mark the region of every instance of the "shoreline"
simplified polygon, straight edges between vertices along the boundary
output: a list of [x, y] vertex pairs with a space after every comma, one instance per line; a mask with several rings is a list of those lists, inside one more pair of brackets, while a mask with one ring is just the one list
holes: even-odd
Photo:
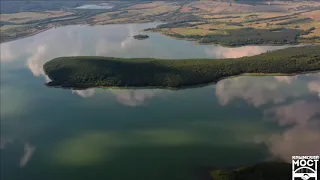
[[199, 45], [220, 45], [218, 46], [233, 48], [247, 46], [287, 46], [294, 46], [303, 45], [316, 44], [316, 45], [320, 44], [320, 40], [319, 42], [299, 42], [299, 41], [296, 43], [272, 44], [265, 43], [257, 44], [251, 44], [239, 45], [231, 46], [219, 43], [200, 43], [198, 39], [188, 38], [181, 38], [173, 36], [172, 36], [169, 34], [165, 33], [161, 31], [146, 31], [142, 30], [142, 32], [153, 33], [157, 33], [170, 38], [178, 40], [190, 41], [195, 43]]
[[[187, 41], [191, 41], [199, 45], [220, 45], [218, 46], [233, 48], [247, 46], [294, 46], [303, 45], [316, 44], [320, 44], [320, 40], [319, 42], [314, 42], [298, 41], [297, 43], [293, 43], [273, 44], [266, 43], [254, 44], [249, 44], [251, 43], [240, 45], [235, 45], [233, 46], [227, 45], [220, 43], [203, 43], [199, 42], [199, 39], [189, 38], [181, 38], [173, 36], [170, 35], [161, 31], [146, 31], [143, 29], [141, 30], [139, 30], [139, 32], [152, 33], [157, 33], [163, 36], [174, 39], [179, 40]], [[25, 38], [30, 37], [48, 30], [56, 27], [54, 26], [50, 27], [48, 27], [39, 31], [34, 32], [30, 34], [24, 36], [20, 36], [7, 40], [0, 41], [0, 44], [9, 42], [14, 41]], [[99, 24], [82, 24], [80, 25], [94, 26], [101, 26], [116, 25], [135, 24], [155, 23], [157, 23], [157, 21], [149, 21], [151, 22], [137, 23], [114, 23], [101, 25]], [[70, 26], [75, 25], [79, 25], [80, 24], [69, 24], [71, 25]], [[65, 26], [69, 26], [70, 25], [67, 25]]]
[[30, 34], [23, 36], [19, 36], [13, 39], [5, 40], [0, 42], [0, 44], [9, 42], [18, 40], [30, 37], [35, 35], [46, 31], [50, 29], [54, 28], [54, 26], [52, 27], [48, 27], [39, 31], [34, 32]]
[[221, 78], [216, 81], [208, 82], [210, 83], [205, 83], [194, 85], [190, 85], [178, 87], [177, 88], [166, 86], [135, 86], [137, 87], [131, 86], [133, 87], [127, 86], [86, 86], [82, 87], [78, 86], [69, 87], [63, 86], [51, 86], [46, 84], [47, 87], [52, 88], [72, 89], [73, 90], [84, 90], [93, 88], [106, 89], [121, 89], [128, 90], [155, 89], [170, 90], [175, 91], [189, 89], [193, 89], [200, 88], [208, 86], [215, 85], [220, 81], [227, 79], [230, 79], [240, 77], [253, 77], [258, 76], [262, 77], [263, 76], [294, 76], [308, 74], [313, 74], [320, 73], [320, 70], [316, 70], [314, 71], [309, 71], [294, 73], [245, 73], [237, 75]]
[[49, 61], [43, 65], [45, 74], [52, 80], [46, 86], [52, 86], [70, 88], [77, 88], [86, 89], [95, 87], [112, 88], [150, 88], [173, 89], [185, 89], [185, 88], [206, 86], [210, 84], [216, 83], [224, 79], [240, 76], [292, 76], [300, 74], [316, 73], [320, 72], [320, 45], [291, 47], [251, 56], [231, 59], [180, 59], [180, 61], [173, 61], [169, 59], [139, 58], [125, 58], [94, 56], [84, 56], [62, 57], [56, 58]]

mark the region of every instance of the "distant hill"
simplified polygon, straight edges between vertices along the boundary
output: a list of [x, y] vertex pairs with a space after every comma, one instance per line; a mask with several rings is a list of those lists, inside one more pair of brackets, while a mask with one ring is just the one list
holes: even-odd
[[[83, 1], [71, 0], [43, 0], [39, 1], [33, 0], [2, 0], [0, 1], [1, 5], [1, 13], [14, 13], [24, 11], [34, 11], [55, 10], [60, 10], [66, 8], [73, 8], [90, 3], [98, 4], [99, 3], [108, 2], [106, 1], [88, 0]], [[231, 1], [243, 4], [248, 4], [266, 2], [270, 2], [266, 0], [232, 0]], [[132, 2], [130, 3], [137, 2], [145, 3], [148, 2], [153, 2], [149, 0], [118, 0], [116, 1], [108, 1], [109, 2], [129, 2], [127, 3]], [[164, 1], [176, 1], [174, 2], [181, 1], [190, 2], [196, 0], [161, 0]], [[222, 0], [220, 1], [225, 1], [229, 2], [231, 0]], [[294, 1], [294, 0], [285, 0], [288, 1]], [[313, 0], [316, 1], [320, 2], [320, 0]], [[295, 1], [299, 1], [300, 0], [296, 0]]]

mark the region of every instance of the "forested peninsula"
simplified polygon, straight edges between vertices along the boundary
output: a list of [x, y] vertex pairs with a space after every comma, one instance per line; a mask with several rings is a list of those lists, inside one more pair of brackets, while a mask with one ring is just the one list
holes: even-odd
[[175, 60], [163, 59], [141, 58], [126, 58], [104, 57], [87, 56], [69, 57], [62, 57], [56, 58], [44, 64], [44, 71], [52, 81], [46, 85], [53, 86], [75, 88], [85, 88], [105, 86], [106, 87], [151, 87], [174, 88], [180, 88], [189, 86], [200, 85], [216, 82], [224, 78], [246, 74], [293, 74], [310, 72], [320, 70], [320, 45], [315, 46], [293, 47], [269, 52], [254, 56], [231, 59], [187, 59]]

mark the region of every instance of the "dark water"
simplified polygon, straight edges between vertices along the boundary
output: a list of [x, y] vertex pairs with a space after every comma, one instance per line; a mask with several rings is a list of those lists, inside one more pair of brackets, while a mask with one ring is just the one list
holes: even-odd
[[43, 64], [53, 58], [61, 56], [90, 55], [99, 55], [124, 57], [193, 58], [199, 57], [214, 58], [237, 57], [257, 54], [280, 47], [252, 46], [236, 48], [197, 45], [193, 42], [175, 40], [156, 34], [150, 34], [150, 38], [142, 41], [134, 40], [130, 37], [137, 33], [138, 29], [154, 26], [154, 24], [143, 25], [121, 25], [94, 27], [80, 26], [71, 26], [50, 30], [28, 38], [1, 44], [1, 179], [27, 180], [102, 179], [120, 180], [125, 179], [193, 180], [206, 179], [209, 174], [206, 170], [210, 167], [224, 168], [266, 161], [273, 159], [280, 159], [290, 162], [292, 155], [318, 155], [320, 151], [320, 73], [294, 76], [240, 77], [223, 80], [216, 85], [175, 91], [158, 89], [121, 90], [117, 89], [102, 89], [72, 90], [49, 88], [43, 85], [47, 80], [42, 69]]

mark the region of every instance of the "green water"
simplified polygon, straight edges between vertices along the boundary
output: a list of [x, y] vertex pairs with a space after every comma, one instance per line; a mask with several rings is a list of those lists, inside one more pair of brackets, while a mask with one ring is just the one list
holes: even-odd
[[152, 27], [156, 24], [120, 25], [87, 27], [83, 26], [70, 26], [49, 30], [31, 37], [1, 44], [1, 180], [66, 180], [109, 179], [114, 180], [133, 179], [142, 180], [146, 179], [161, 180], [196, 180], [209, 178], [208, 169], [231, 167], [276, 159], [280, 159], [290, 162], [292, 155], [315, 155], [320, 153], [320, 74], [301, 75], [290, 77], [238, 77], [221, 81], [216, 85], [175, 91], [159, 89], [120, 90], [108, 89], [70, 90], [65, 89], [49, 88], [44, 85], [47, 80], [42, 69], [43, 64], [53, 58], [61, 56], [88, 55], [127, 57], [188, 58], [221, 58], [247, 56], [257, 54], [280, 47], [260, 46], [251, 46], [236, 48], [227, 48], [209, 45], [199, 45], [193, 42], [176, 40], [156, 34], [150, 33], [150, 38], [142, 41], [132, 39], [139, 29]]

